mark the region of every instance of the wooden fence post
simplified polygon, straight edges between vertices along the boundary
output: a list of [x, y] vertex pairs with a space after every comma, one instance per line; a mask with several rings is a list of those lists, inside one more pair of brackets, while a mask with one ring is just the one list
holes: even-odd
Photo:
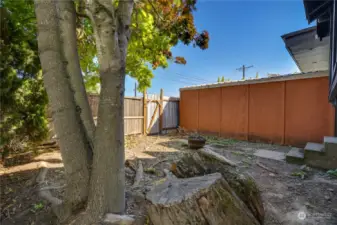
[[161, 133], [163, 129], [163, 89], [160, 89], [160, 95], [159, 110], [159, 133]]
[[146, 88], [143, 92], [143, 134], [146, 135], [147, 133], [147, 103], [146, 92]]

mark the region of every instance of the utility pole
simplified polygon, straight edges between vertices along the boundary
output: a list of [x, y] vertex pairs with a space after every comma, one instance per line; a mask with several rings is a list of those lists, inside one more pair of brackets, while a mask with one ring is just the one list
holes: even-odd
[[134, 91], [134, 97], [137, 97], [137, 82], [135, 82]]
[[243, 73], [242, 80], [246, 79], [245, 78], [245, 73], [246, 69], [254, 67], [252, 66], [254, 65], [248, 66], [243, 65], [242, 67], [236, 69], [236, 70], [244, 72]]

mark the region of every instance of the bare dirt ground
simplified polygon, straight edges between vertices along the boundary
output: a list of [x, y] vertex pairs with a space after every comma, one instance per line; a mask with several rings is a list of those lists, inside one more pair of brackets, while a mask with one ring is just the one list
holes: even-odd
[[[238, 171], [247, 172], [255, 178], [262, 193], [266, 214], [265, 225], [294, 225], [298, 224], [323, 225], [332, 225], [337, 224], [337, 180], [322, 171], [298, 165], [289, 164], [283, 161], [271, 160], [253, 156], [254, 152], [259, 149], [287, 152], [289, 147], [275, 145], [237, 141], [226, 139], [208, 138], [207, 143], [217, 152], [238, 163]], [[64, 184], [63, 165], [58, 150], [37, 156], [33, 162], [23, 165], [6, 168], [0, 168], [1, 195], [0, 201], [1, 215], [0, 224], [26, 224], [33, 225], [56, 224], [56, 219], [52, 214], [49, 204], [39, 197], [38, 190], [42, 188], [48, 188], [56, 197], [62, 197]], [[173, 162], [179, 159], [185, 151], [190, 151], [185, 143], [186, 136], [172, 134], [163, 136], [133, 136], [126, 138], [126, 157], [128, 165], [126, 168], [127, 196], [127, 213], [136, 215], [137, 224], [147, 224], [147, 219], [144, 215], [145, 203], [142, 193], [146, 193], [157, 183], [162, 181], [165, 176], [163, 170], [171, 168]], [[135, 177], [136, 163], [141, 161], [144, 169], [144, 176], [139, 185], [132, 187]], [[36, 180], [40, 170], [44, 166], [50, 167], [46, 179], [43, 184], [38, 184]], [[298, 212], [304, 212], [305, 218], [302, 220], [298, 218]]]

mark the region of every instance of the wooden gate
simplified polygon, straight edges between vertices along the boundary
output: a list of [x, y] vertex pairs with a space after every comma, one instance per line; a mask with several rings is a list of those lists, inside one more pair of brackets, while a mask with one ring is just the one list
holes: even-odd
[[146, 129], [146, 133], [149, 134], [156, 134], [160, 133], [161, 127], [161, 123], [160, 118], [162, 107], [161, 95], [151, 94], [147, 94], [147, 103], [146, 107], [147, 111], [146, 118], [147, 122], [146, 125], [147, 125]]
[[149, 134], [156, 134], [160, 133], [164, 130], [173, 129], [177, 128], [179, 123], [179, 98], [165, 97], [163, 94], [163, 90], [161, 89], [160, 95], [154, 94], [144, 94], [145, 98], [143, 101], [147, 103], [144, 106], [144, 113], [146, 120], [144, 124], [144, 133]]

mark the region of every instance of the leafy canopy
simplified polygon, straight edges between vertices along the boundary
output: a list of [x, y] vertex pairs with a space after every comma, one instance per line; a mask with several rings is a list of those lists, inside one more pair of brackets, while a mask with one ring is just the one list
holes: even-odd
[[[186, 64], [186, 60], [181, 56], [172, 56], [171, 48], [181, 42], [187, 45], [191, 44], [202, 49], [207, 49], [209, 38], [207, 31], [198, 33], [194, 24], [194, 20], [193, 13], [196, 9], [196, 0], [147, 0], [136, 2], [132, 19], [132, 33], [128, 48], [126, 73], [132, 77], [136, 78], [139, 84], [138, 88], [140, 92], [146, 88], [151, 86], [151, 80], [153, 77], [153, 70], [159, 67], [166, 68], [170, 61], [179, 64]], [[99, 82], [98, 73], [98, 66], [96, 58], [96, 51], [92, 27], [88, 18], [78, 16], [78, 29], [79, 49], [81, 62], [81, 66], [85, 75], [86, 88], [90, 91], [95, 91]], [[80, 11], [78, 4], [77, 10]]]

